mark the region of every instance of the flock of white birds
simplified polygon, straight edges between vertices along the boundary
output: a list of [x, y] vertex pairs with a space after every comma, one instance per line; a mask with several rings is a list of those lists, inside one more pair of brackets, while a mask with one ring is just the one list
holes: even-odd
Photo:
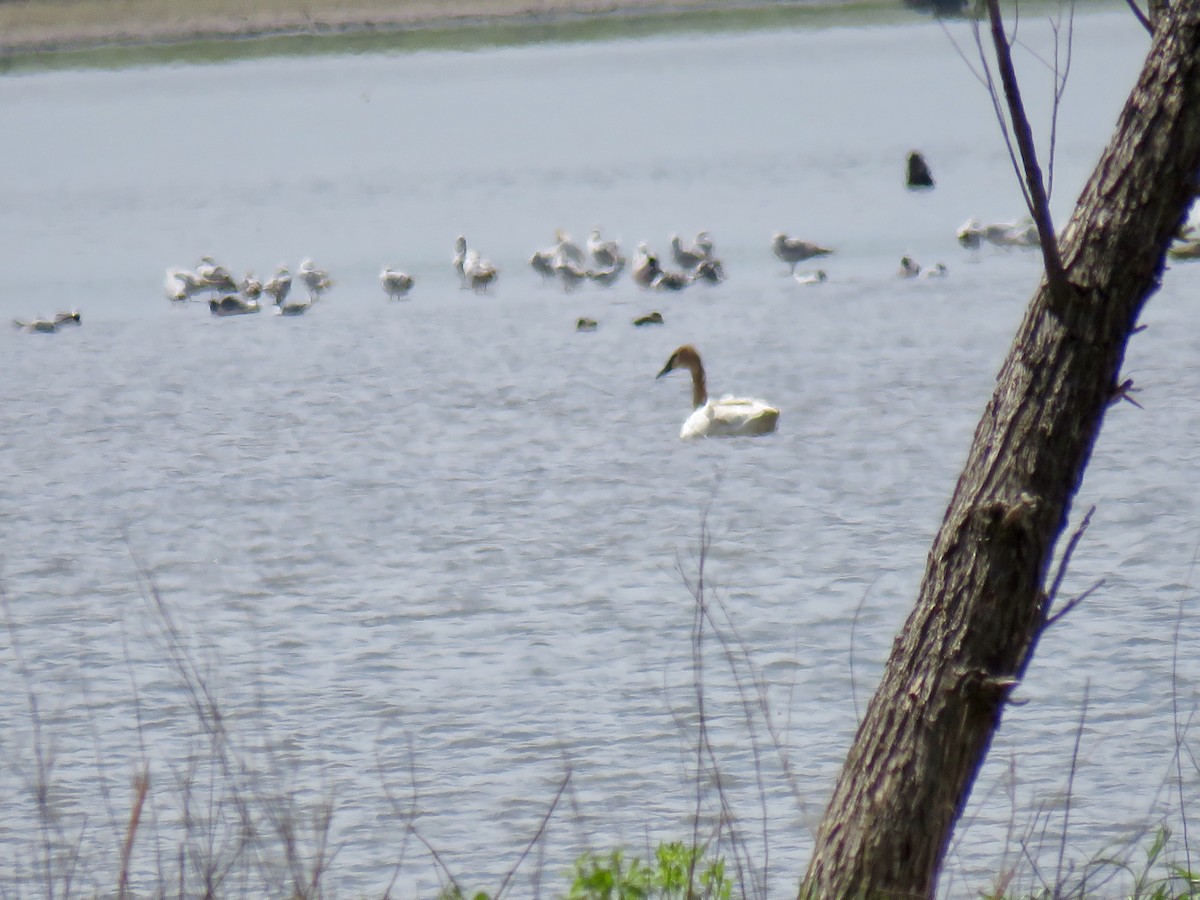
[[[700, 231], [688, 245], [676, 234], [670, 236], [670, 267], [642, 241], [629, 260], [616, 240], [603, 237], [599, 229], [593, 229], [583, 247], [562, 230], [556, 231], [553, 244], [532, 254], [527, 263], [546, 282], [555, 283], [569, 293], [587, 282], [606, 287], [616, 283], [628, 267], [634, 284], [651, 291], [677, 292], [697, 283], [719, 284], [727, 278], [710, 232]], [[264, 283], [249, 272], [238, 282], [227, 268], [205, 255], [194, 269], [173, 267], [166, 270], [164, 293], [173, 302], [207, 301], [214, 317], [259, 313], [267, 297], [278, 315], [297, 316], [306, 313], [333, 285], [329, 273], [305, 257], [294, 274], [307, 292], [303, 298], [292, 295], [293, 275], [286, 264], [280, 264], [271, 278]], [[1037, 229], [1029, 222], [983, 224], [972, 218], [956, 232], [963, 247], [975, 250], [985, 243], [1001, 247], [1037, 247]], [[824, 269], [798, 271], [799, 264], [831, 254], [833, 249], [779, 232], [771, 239], [772, 254], [787, 265], [798, 284], [822, 284], [829, 279]], [[499, 268], [469, 247], [464, 235], [457, 236], [452, 262], [462, 287], [481, 294], [499, 279]], [[77, 310], [12, 323], [16, 329], [29, 333], [52, 333], [82, 321]], [[404, 300], [416, 285], [413, 276], [399, 269], [385, 266], [379, 274], [380, 286], [389, 300]], [[903, 277], [942, 277], [948, 273], [942, 262], [926, 270], [906, 255], [897, 274]], [[634, 321], [636, 325], [662, 324], [661, 315], [653, 314]], [[595, 321], [581, 318], [577, 324], [580, 331], [595, 330]]]
[[[600, 229], [594, 229], [583, 247], [562, 230], [556, 231], [553, 245], [532, 253], [527, 263], [545, 282], [555, 283], [569, 293], [588, 281], [603, 287], [615, 284], [628, 267], [633, 283], [648, 291], [679, 292], [696, 283], [721, 284], [727, 277], [710, 232], [700, 231], [688, 245], [676, 234], [670, 237], [671, 268], [642, 241], [628, 261], [617, 240], [603, 238]], [[304, 289], [304, 297], [292, 296], [293, 274], [282, 262], [266, 283], [248, 272], [240, 281], [208, 255], [193, 269], [168, 268], [164, 282], [164, 293], [174, 304], [207, 300], [211, 314], [220, 317], [260, 313], [267, 298], [279, 316], [298, 316], [308, 312], [334, 285], [329, 273], [305, 257], [294, 274]], [[692, 381], [692, 410], [681, 427], [680, 438], [755, 436], [775, 432], [780, 410], [760, 399], [726, 396], [715, 400], [708, 396], [705, 370], [696, 348], [685, 344], [673, 352], [658, 377], [680, 369], [689, 371]], [[1037, 228], [1028, 222], [987, 224], [971, 219], [956, 232], [960, 245], [973, 250], [987, 244], [1005, 248], [1038, 246]], [[770, 244], [773, 255], [787, 266], [798, 284], [820, 284], [829, 280], [825, 270], [797, 271], [800, 264], [832, 254], [834, 249], [779, 232], [774, 235]], [[465, 235], [457, 236], [451, 261], [462, 289], [482, 294], [499, 279], [499, 268], [468, 245]], [[400, 269], [383, 267], [378, 279], [389, 301], [406, 299], [416, 283], [413, 277]], [[28, 333], [51, 333], [82, 321], [78, 311], [27, 321], [13, 320], [16, 327]], [[903, 256], [897, 274], [901, 278], [944, 277], [948, 272], [942, 262], [925, 270], [909, 256]], [[633, 320], [638, 327], [664, 324], [662, 313], [654, 312]], [[592, 331], [598, 327], [594, 319], [580, 318], [575, 330]]]
[[[676, 234], [670, 236], [671, 268], [642, 241], [629, 260], [616, 240], [603, 237], [599, 228], [593, 230], [583, 247], [562, 230], [556, 231], [553, 245], [534, 251], [527, 262], [545, 282], [555, 283], [568, 293], [588, 282], [603, 286], [615, 285], [627, 268], [635, 284], [651, 291], [677, 292], [697, 283], [719, 284], [727, 278], [710, 232], [700, 231], [688, 245]], [[193, 269], [169, 267], [163, 284], [167, 298], [177, 303], [206, 299], [214, 316], [226, 316], [258, 313], [265, 294], [280, 315], [302, 315], [333, 286], [329, 274], [306, 257], [294, 274], [307, 291], [303, 300], [291, 296], [293, 276], [286, 264], [280, 264], [272, 278], [264, 283], [249, 272], [240, 281], [208, 255]], [[774, 256], [788, 265], [796, 282], [815, 285], [828, 279], [824, 270], [797, 271], [798, 264], [834, 253], [831, 248], [780, 233], [775, 234], [770, 245]], [[468, 245], [465, 235], [456, 237], [452, 262], [462, 288], [482, 294], [499, 279], [499, 268]], [[982, 225], [971, 219], [959, 232], [959, 240], [967, 247], [977, 247], [985, 241], [1004, 246], [1026, 246], [1024, 225]], [[412, 276], [399, 269], [384, 266], [378, 278], [385, 295], [392, 301], [406, 299], [416, 283]], [[943, 264], [924, 271], [908, 257], [903, 257], [899, 275], [933, 277], [947, 273]]]

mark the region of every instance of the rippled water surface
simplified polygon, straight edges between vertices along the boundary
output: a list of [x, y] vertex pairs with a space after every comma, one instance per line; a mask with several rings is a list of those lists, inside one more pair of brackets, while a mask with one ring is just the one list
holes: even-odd
[[[1015, 219], [1023, 208], [985, 95], [938, 24], [677, 37], [481, 51], [302, 58], [197, 66], [3, 77], [0, 238], [5, 262], [0, 314], [21, 318], [78, 307], [83, 327], [51, 336], [1, 334], [0, 531], [6, 618], [0, 699], [0, 878], [8, 895], [41, 895], [37, 748], [49, 762], [48, 808], [60, 845], [82, 848], [75, 887], [112, 892], [135, 773], [145, 760], [153, 785], [132, 868], [142, 884], [176, 884], [186, 783], [195, 845], [235, 783], [293, 798], [304, 858], [315, 859], [311, 810], [332, 803], [330, 894], [347, 896], [433, 896], [449, 869], [468, 888], [494, 890], [535, 833], [567, 772], [570, 787], [509, 889], [552, 897], [578, 852], [690, 838], [694, 809], [693, 584], [707, 528], [706, 588], [723, 604], [743, 679], [759, 676], [794, 777], [790, 789], [757, 717], [751, 738], [737, 684], [714, 642], [705, 653], [705, 709], [731, 801], [771, 897], [795, 891], [821, 810], [890, 643], [912, 602], [928, 549], [999, 364], [1039, 273], [1036, 254], [962, 251], [953, 232], [965, 218]], [[1106, 584], [1044, 640], [976, 788], [941, 888], [957, 897], [987, 886], [1030, 829], [1030, 852], [1053, 861], [1077, 725], [1086, 703], [1070, 821], [1075, 864], [1161, 815], [1173, 752], [1172, 670], [1186, 717], [1197, 681], [1192, 563], [1197, 548], [1195, 268], [1170, 270], [1125, 363], [1146, 409], [1112, 409], [1078, 504], [1099, 507], [1064, 591]], [[561, 226], [582, 239], [592, 227], [666, 251], [668, 234], [710, 229], [731, 277], [724, 286], [653, 296], [626, 282], [567, 295], [539, 283], [524, 261]], [[1081, 14], [1058, 139], [1055, 209], [1064, 219], [1111, 130], [1147, 46], [1138, 24], [1124, 12]], [[211, 253], [239, 273], [311, 256], [332, 271], [335, 288], [307, 317], [211, 319], [202, 303], [174, 309], [161, 296], [162, 271]], [[779, 433], [763, 439], [682, 444], [676, 434], [689, 409], [686, 376], [653, 378], [673, 348], [688, 341], [702, 350], [713, 389], [763, 396], [782, 409]], [[234, 756], [257, 774], [214, 771], [150, 585], [231, 730]], [[826, 285], [799, 287], [768, 249], [776, 229], [834, 245]], [[488, 296], [460, 291], [449, 260], [460, 231], [502, 270]], [[903, 157], [915, 146], [926, 152], [940, 185], [927, 195], [902, 190]], [[260, 893], [243, 875], [281, 865], [275, 844], [239, 858], [225, 893]], [[410, 302], [387, 304], [375, 278], [385, 262], [409, 269], [418, 281]], [[1039, 127], [1048, 123], [1048, 77], [1034, 58], [1021, 57]], [[949, 266], [948, 279], [904, 282], [893, 275], [901, 254]], [[655, 308], [667, 325], [635, 330], [630, 320]], [[1046, 55], [1043, 25], [1028, 20], [1027, 38]], [[573, 332], [582, 315], [600, 321], [595, 334]]]

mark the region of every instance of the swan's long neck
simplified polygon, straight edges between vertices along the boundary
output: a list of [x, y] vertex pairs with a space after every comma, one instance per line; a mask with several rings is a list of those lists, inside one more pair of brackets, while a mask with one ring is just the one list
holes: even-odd
[[708, 397], [706, 387], [706, 377], [702, 364], [698, 359], [688, 361], [688, 367], [691, 372], [693, 384], [693, 407], [698, 408], [706, 404]]

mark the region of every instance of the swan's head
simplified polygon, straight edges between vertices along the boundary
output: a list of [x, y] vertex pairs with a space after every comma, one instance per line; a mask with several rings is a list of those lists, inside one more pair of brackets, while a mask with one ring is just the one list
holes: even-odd
[[467, 244], [465, 236], [459, 234], [455, 241], [455, 246], [456, 252], [463, 253], [465, 252]]
[[776, 249], [782, 248], [788, 238], [783, 232], [776, 232], [772, 239], [772, 247]]
[[660, 378], [674, 370], [683, 368], [690, 369], [700, 366], [700, 358], [698, 352], [690, 345], [683, 345], [674, 351], [656, 377]]

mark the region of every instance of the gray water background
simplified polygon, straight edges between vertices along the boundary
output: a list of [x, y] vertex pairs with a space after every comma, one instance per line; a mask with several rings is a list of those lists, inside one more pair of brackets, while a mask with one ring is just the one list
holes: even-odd
[[[138, 844], [134, 874], [148, 885], [171, 850], [183, 762], [203, 744], [138, 571], [152, 579], [238, 733], [268, 740], [302, 809], [333, 800], [331, 894], [379, 896], [400, 864], [395, 896], [432, 896], [445, 878], [428, 852], [403, 835], [410, 794], [417, 792], [418, 830], [467, 888], [494, 889], [535, 830], [569, 767], [570, 793], [515, 881], [516, 896], [553, 895], [577, 852], [690, 838], [693, 815], [692, 594], [703, 522], [710, 538], [705, 574], [761, 679], [794, 774], [794, 793], [766, 750], [765, 838], [754, 759], [737, 690], [718, 653], [708, 655], [706, 707], [730, 791], [772, 897], [792, 894], [857, 718], [916, 592], [926, 554], [1001, 360], [1040, 272], [1037, 254], [962, 251], [953, 232], [968, 217], [1015, 219], [1023, 209], [988, 101], [950, 39], [971, 53], [968, 27], [915, 20], [907, 26], [772, 30], [422, 53], [314, 56], [202, 65], [9, 75], [0, 80], [1, 316], [23, 318], [78, 307], [83, 327], [52, 336], [0, 333], [4, 426], [0, 435], [0, 570], [9, 627], [0, 643], [0, 880], [9, 896], [38, 896], [35, 740], [28, 693], [36, 695], [42, 746], [54, 752], [50, 806], [68, 835], [83, 831], [79, 886], [112, 891], [133, 773], [147, 761], [160, 845]], [[1032, 855], [1053, 871], [1076, 730], [1087, 702], [1071, 796], [1069, 863], [1077, 864], [1161, 820], [1172, 822], [1174, 722], [1191, 714], [1200, 667], [1195, 652], [1197, 337], [1190, 306], [1200, 268], [1170, 269], [1125, 362], [1146, 409], [1112, 408], [1073, 516], [1098, 506], [1063, 591], [1106, 584], [1043, 640], [974, 792], [941, 886], [944, 895], [971, 896], [1017, 856], [1026, 829]], [[710, 229], [731, 276], [726, 284], [662, 297], [622, 284], [568, 295], [540, 284], [524, 260], [561, 226], [581, 238], [592, 227], [666, 252], [668, 234]], [[1110, 132], [1148, 43], [1127, 11], [1081, 12], [1058, 136], [1054, 213], [1063, 222]], [[161, 297], [162, 272], [210, 253], [239, 273], [311, 256], [332, 271], [336, 287], [308, 317], [212, 319], [201, 304], [174, 309]], [[689, 403], [685, 376], [653, 380], [672, 348], [687, 341], [701, 348], [713, 390], [763, 396], [783, 410], [778, 433], [765, 439], [682, 444], [676, 437]], [[768, 250], [777, 229], [835, 246], [827, 285], [799, 287]], [[486, 297], [460, 292], [449, 261], [458, 232], [501, 267], [500, 283]], [[1043, 136], [1049, 120], [1050, 75], [1025, 52], [1026, 93]], [[902, 189], [903, 157], [914, 147], [928, 155], [939, 187], [924, 195]], [[410, 302], [387, 304], [375, 278], [383, 263], [406, 267], [418, 281]], [[902, 253], [950, 267], [947, 280], [904, 282], [893, 275]], [[1045, 22], [1030, 16], [1021, 35], [1048, 57]], [[661, 309], [665, 327], [634, 330], [631, 318]], [[583, 314], [600, 320], [595, 334], [573, 333]]]

